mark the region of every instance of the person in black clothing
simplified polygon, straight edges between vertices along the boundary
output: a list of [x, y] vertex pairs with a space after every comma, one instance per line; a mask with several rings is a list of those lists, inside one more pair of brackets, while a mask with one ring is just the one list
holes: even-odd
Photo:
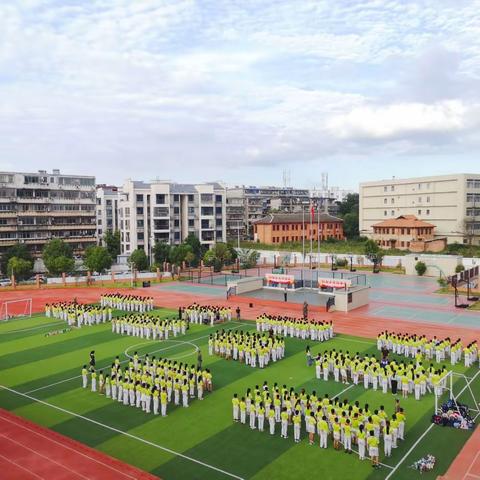
[[284, 302], [287, 302], [287, 290], [288, 289], [284, 288]]
[[178, 319], [182, 319], [182, 316], [183, 310], [181, 306], [178, 309]]
[[200, 349], [198, 349], [197, 362], [197, 370], [200, 369], [200, 370], [202, 369], [202, 365], [203, 361], [202, 354]]
[[240, 320], [240, 308], [238, 305], [236, 311], [236, 316], [237, 320]]
[[90, 353], [90, 363], [89, 361], [90, 366], [90, 370], [93, 371], [95, 370], [96, 361], [95, 358], [95, 352], [93, 349]]

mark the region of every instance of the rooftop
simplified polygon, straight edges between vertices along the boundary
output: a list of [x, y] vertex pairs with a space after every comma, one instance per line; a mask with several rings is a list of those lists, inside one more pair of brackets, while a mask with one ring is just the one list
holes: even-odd
[[[306, 223], [310, 223], [312, 217], [309, 212], [306, 212], [304, 216], [302, 213], [278, 213], [270, 214], [264, 217], [251, 223], [258, 224], [277, 224]], [[320, 220], [320, 223], [343, 223], [343, 220], [341, 218], [335, 217], [326, 213], [315, 213], [312, 222], [317, 224]]]
[[372, 227], [396, 228], [400, 227], [401, 228], [435, 228], [436, 226], [432, 224], [419, 219], [413, 215], [402, 215], [396, 218], [386, 220], [373, 225]]

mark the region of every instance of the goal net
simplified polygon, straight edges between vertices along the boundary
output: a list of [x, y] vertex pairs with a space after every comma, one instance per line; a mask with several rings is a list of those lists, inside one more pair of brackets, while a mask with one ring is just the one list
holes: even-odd
[[0, 306], [0, 321], [5, 321], [13, 318], [20, 317], [31, 317], [32, 313], [32, 297], [27, 299], [23, 299], [7, 301], [3, 302]]
[[435, 413], [438, 415], [444, 415], [448, 412], [457, 412], [464, 416], [468, 416], [475, 422], [480, 415], [480, 370], [471, 377], [453, 371], [449, 371], [440, 381], [441, 385], [442, 395], [435, 394]]

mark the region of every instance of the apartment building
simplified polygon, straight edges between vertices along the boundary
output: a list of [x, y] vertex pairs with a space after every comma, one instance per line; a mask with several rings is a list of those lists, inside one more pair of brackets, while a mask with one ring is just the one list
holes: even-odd
[[95, 192], [95, 176], [63, 175], [57, 169], [48, 174], [44, 169], [34, 173], [0, 172], [0, 254], [13, 245], [20, 242], [28, 245], [34, 255], [39, 255], [45, 243], [54, 238], [62, 239], [73, 247], [75, 253], [80, 254], [89, 246], [96, 243]]
[[237, 239], [239, 235], [241, 239], [253, 239], [254, 233], [253, 222], [263, 217], [268, 213], [272, 211], [289, 213], [301, 210], [303, 204], [309, 205], [310, 197], [310, 193], [308, 189], [298, 189], [290, 187], [283, 187], [265, 186], [261, 187], [253, 186], [236, 186], [227, 188], [227, 202], [226, 206], [227, 236], [228, 239]]
[[119, 230], [119, 218], [118, 214], [119, 192], [118, 187], [103, 184], [96, 187], [96, 213], [97, 235], [99, 244], [103, 245], [103, 237], [107, 231], [114, 232]]
[[181, 184], [163, 181], [156, 181], [149, 183], [139, 181], [127, 180], [121, 189], [118, 208], [120, 221], [121, 243], [121, 250], [124, 255], [129, 254], [138, 248], [143, 248], [149, 256], [153, 245], [159, 240], [171, 244], [181, 244], [190, 233], [194, 233], [199, 239], [201, 243], [210, 247], [215, 243], [226, 241], [226, 194], [225, 187], [217, 183], [193, 184]]
[[360, 184], [360, 201], [359, 226], [361, 235], [373, 237], [373, 225], [388, 219], [392, 219], [402, 216], [414, 215], [418, 219], [436, 225], [435, 238], [446, 238], [448, 243], [480, 244], [480, 174], [453, 174], [447, 175], [374, 181]]

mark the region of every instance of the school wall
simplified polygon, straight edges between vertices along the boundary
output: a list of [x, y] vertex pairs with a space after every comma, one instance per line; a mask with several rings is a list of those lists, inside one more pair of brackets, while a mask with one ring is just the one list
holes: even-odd
[[263, 288], [263, 277], [252, 277], [250, 278], [246, 278], [227, 282], [227, 288], [236, 287], [236, 291], [237, 295], [242, 294]]
[[[348, 312], [354, 310], [363, 306], [368, 305], [369, 301], [369, 286], [356, 289], [350, 292], [341, 291], [335, 292], [335, 311]], [[351, 303], [348, 302], [349, 292], [351, 295]]]
[[449, 276], [454, 274], [457, 266], [463, 263], [463, 256], [447, 255], [410, 254], [412, 255], [406, 255], [404, 261], [404, 265], [407, 275], [417, 275], [415, 268], [416, 264], [420, 261], [425, 263], [427, 266], [427, 270], [424, 276], [433, 277], [440, 277], [441, 275]]

